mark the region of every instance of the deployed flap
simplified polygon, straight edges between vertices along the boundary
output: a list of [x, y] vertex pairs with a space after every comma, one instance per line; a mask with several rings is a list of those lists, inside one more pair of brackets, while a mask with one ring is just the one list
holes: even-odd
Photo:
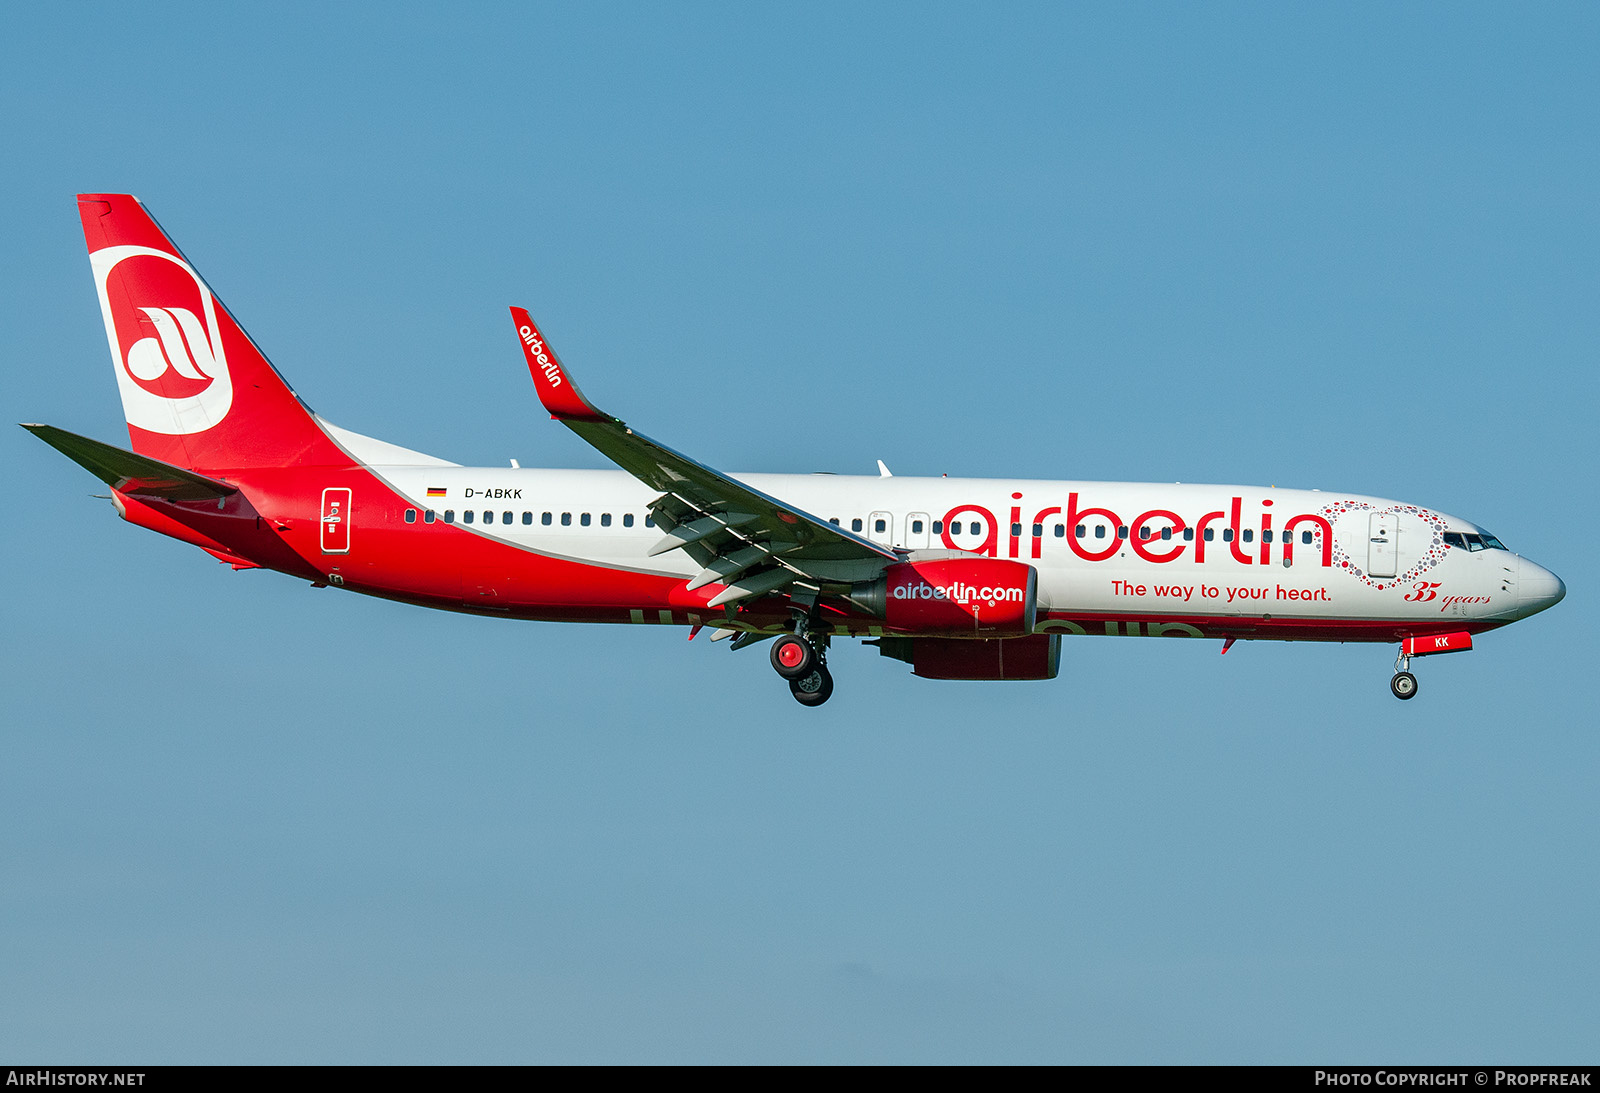
[[237, 492], [237, 487], [151, 457], [141, 455], [48, 425], [24, 423], [23, 427], [61, 452], [121, 493], [153, 496], [176, 501], [218, 499]]
[[[510, 308], [532, 377], [545, 409], [623, 469], [663, 495], [651, 506], [657, 520], [670, 530], [707, 517], [718, 517], [685, 535], [685, 549], [703, 565], [729, 550], [760, 544], [772, 563], [800, 576], [826, 581], [837, 568], [826, 563], [893, 563], [900, 559], [893, 549], [877, 544], [755, 489], [635, 432], [620, 420], [599, 410], [583, 396], [525, 309]], [[771, 591], [768, 578], [752, 575], [739, 581], [741, 587]], [[714, 523], [723, 523], [722, 533], [707, 540], [703, 532]]]

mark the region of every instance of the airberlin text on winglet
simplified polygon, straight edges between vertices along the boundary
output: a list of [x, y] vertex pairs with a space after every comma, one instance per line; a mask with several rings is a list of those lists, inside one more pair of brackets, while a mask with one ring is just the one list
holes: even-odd
[[546, 348], [537, 330], [526, 324], [520, 324], [519, 333], [528, 350], [531, 363], [537, 364], [553, 387], [562, 385], [562, 378], [559, 367], [547, 355]]
[[594, 409], [563, 370], [559, 360], [526, 310], [512, 306], [511, 311], [525, 357], [539, 397], [548, 412], [558, 420], [576, 420], [596, 423], [610, 420]]

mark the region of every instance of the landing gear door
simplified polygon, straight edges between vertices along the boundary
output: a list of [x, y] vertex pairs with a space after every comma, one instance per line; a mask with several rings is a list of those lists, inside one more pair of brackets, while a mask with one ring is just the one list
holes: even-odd
[[1370, 516], [1367, 572], [1369, 576], [1377, 578], [1393, 578], [1397, 573], [1396, 563], [1398, 539], [1398, 516], [1392, 513], [1375, 513]]

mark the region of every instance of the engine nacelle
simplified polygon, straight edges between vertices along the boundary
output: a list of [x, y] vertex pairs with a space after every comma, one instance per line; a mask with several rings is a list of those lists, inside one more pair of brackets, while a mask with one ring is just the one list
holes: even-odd
[[1037, 614], [1037, 572], [1032, 566], [1014, 560], [981, 558], [950, 558], [904, 562], [888, 567], [882, 577], [853, 587], [851, 599], [884, 619], [888, 628], [905, 633], [970, 637], [1000, 637], [1032, 634]]
[[1039, 634], [1022, 637], [975, 640], [940, 638], [883, 638], [876, 641], [880, 654], [911, 663], [916, 676], [933, 679], [994, 681], [1007, 680], [1046, 680], [1055, 678], [1058, 672], [1061, 638], [1058, 634]]

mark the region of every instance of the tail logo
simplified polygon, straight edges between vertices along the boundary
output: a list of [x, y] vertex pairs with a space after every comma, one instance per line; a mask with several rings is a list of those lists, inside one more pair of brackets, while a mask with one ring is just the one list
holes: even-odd
[[197, 316], [191, 311], [181, 308], [139, 307], [156, 329], [157, 337], [140, 339], [129, 349], [125, 364], [128, 372], [143, 385], [154, 385], [170, 369], [208, 388], [217, 367], [217, 356]]
[[218, 325], [215, 301], [206, 285], [186, 262], [170, 253], [141, 246], [124, 245], [104, 248], [90, 255], [127, 422], [155, 434], [179, 435], [203, 432], [220, 423], [232, 405], [233, 389]]

